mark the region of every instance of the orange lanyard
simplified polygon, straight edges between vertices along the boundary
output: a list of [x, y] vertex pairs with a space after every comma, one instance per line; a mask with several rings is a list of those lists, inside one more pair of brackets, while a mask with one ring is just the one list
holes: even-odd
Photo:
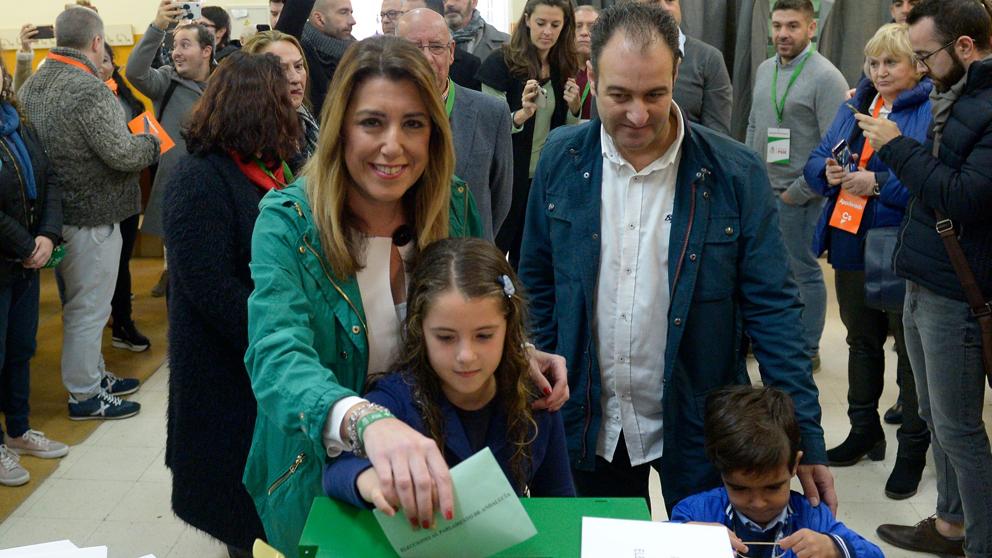
[[61, 55], [49, 52], [46, 58], [52, 60], [73, 66], [74, 66], [88, 73], [93, 74], [92, 70], [87, 66], [83, 63], [77, 60]]
[[[868, 162], [874, 153], [874, 150], [869, 139], [866, 137], [858, 165], [859, 169], [864, 170]], [[879, 116], [884, 103], [884, 101], [880, 95], [872, 110], [872, 116], [877, 119]]]

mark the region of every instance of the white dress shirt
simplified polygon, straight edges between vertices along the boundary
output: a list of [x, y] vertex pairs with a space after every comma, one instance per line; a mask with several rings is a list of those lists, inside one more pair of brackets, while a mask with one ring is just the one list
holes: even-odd
[[672, 108], [676, 115], [677, 134], [674, 142], [662, 156], [638, 172], [622, 157], [604, 128], [601, 133], [603, 162], [601, 201], [601, 259], [598, 272], [594, 332], [596, 336], [601, 377], [602, 423], [598, 434], [597, 454], [611, 462], [622, 431], [632, 466], [646, 463], [661, 457], [663, 450], [663, 427], [662, 404], [664, 365], [670, 295], [668, 269], [668, 255], [677, 176], [685, 128], [680, 111], [673, 101]]

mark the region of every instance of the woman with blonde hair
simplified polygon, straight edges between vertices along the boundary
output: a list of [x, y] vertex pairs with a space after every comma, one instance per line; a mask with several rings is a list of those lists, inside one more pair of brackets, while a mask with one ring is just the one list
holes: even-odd
[[309, 94], [309, 69], [302, 46], [294, 36], [275, 30], [270, 30], [255, 34], [244, 43], [241, 50], [251, 54], [272, 54], [280, 58], [290, 89], [290, 96], [294, 108], [297, 112], [303, 132], [298, 155], [288, 162], [295, 170], [307, 161], [313, 154], [316, 148], [319, 131], [319, 125], [313, 114]]
[[[866, 239], [870, 230], [901, 225], [910, 193], [879, 157], [856, 123], [854, 110], [896, 122], [903, 135], [924, 142], [931, 122], [930, 92], [933, 85], [919, 73], [906, 25], [893, 23], [881, 27], [865, 47], [865, 72], [868, 79], [862, 81], [850, 102], [842, 103], [831, 127], [811, 155], [804, 169], [805, 178], [809, 185], [827, 199], [814, 239], [814, 250], [818, 255], [828, 251], [828, 260], [835, 270], [835, 283], [841, 318], [847, 330], [846, 342], [849, 346], [848, 373], [848, 413], [852, 429], [843, 443], [827, 451], [829, 464], [836, 467], [854, 465], [866, 456], [875, 462], [884, 459], [886, 443], [878, 412], [879, 401], [883, 390], [885, 343], [889, 333], [894, 336], [897, 359], [897, 374], [903, 409], [903, 421], [897, 433], [898, 447], [897, 459], [885, 487], [885, 494], [892, 499], [905, 499], [915, 494], [924, 468], [930, 433], [918, 412], [917, 392], [904, 341], [901, 306], [886, 311], [866, 305], [865, 257]], [[864, 200], [863, 216], [856, 230], [838, 228], [839, 221], [832, 218], [841, 195], [859, 197]], [[837, 161], [835, 151], [841, 141], [846, 142], [851, 159]]]
[[[322, 494], [321, 469], [326, 460], [348, 450], [371, 459], [389, 501], [401, 505], [412, 525], [430, 524], [436, 509], [451, 518], [453, 502], [447, 464], [434, 442], [359, 396], [368, 376], [390, 371], [398, 355], [405, 304], [408, 261], [429, 244], [444, 237], [481, 236], [481, 223], [466, 184], [453, 177], [454, 159], [446, 113], [434, 89], [433, 72], [418, 49], [402, 39], [383, 36], [363, 40], [349, 48], [336, 71], [328, 97], [341, 101], [324, 105], [317, 150], [297, 182], [264, 198], [253, 237], [251, 270], [255, 288], [248, 305], [249, 346], [245, 359], [258, 405], [258, 418], [243, 482], [253, 497], [270, 543], [283, 552], [291, 552], [298, 541], [313, 498]], [[535, 356], [545, 368], [554, 368], [557, 391], [544, 401], [558, 408], [567, 397], [562, 359], [543, 354]], [[553, 394], [544, 380], [545, 395]]]

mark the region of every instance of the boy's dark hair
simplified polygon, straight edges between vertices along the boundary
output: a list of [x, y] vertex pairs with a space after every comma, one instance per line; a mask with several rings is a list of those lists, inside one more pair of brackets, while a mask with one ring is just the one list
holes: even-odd
[[769, 387], [735, 386], [714, 391], [707, 399], [704, 427], [706, 453], [715, 468], [722, 474], [739, 471], [751, 474], [764, 474], [785, 464], [790, 471], [795, 467], [797, 454], [800, 449], [800, 432], [791, 398], [780, 390]]
[[616, 33], [623, 31], [628, 39], [644, 49], [659, 39], [667, 45], [673, 56], [673, 72], [680, 57], [678, 24], [668, 11], [659, 6], [632, 2], [621, 2], [601, 11], [591, 33], [591, 62], [595, 73], [599, 72], [598, 62], [604, 47]]
[[988, 51], [990, 47], [990, 29], [992, 22], [988, 4], [980, 0], [925, 0], [913, 7], [907, 18], [907, 24], [912, 25], [927, 17], [932, 18], [938, 41], [945, 43], [962, 36], [970, 37], [975, 43], [978, 50], [982, 52]]
[[811, 20], [814, 18], [814, 8], [811, 0], [777, 0], [773, 6], [772, 11], [773, 12], [781, 10], [793, 10], [801, 12]]

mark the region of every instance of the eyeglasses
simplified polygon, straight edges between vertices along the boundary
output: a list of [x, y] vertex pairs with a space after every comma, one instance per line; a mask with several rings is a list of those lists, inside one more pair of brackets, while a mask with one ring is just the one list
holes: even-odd
[[427, 50], [431, 55], [440, 56], [446, 54], [449, 50], [451, 42], [445, 43], [437, 43], [419, 44], [410, 40], [411, 44], [422, 51]]
[[920, 53], [914, 53], [913, 58], [917, 65], [922, 64], [928, 71], [932, 71], [927, 62], [928, 59], [951, 46], [958, 40], [955, 38], [950, 41], [939, 48], [930, 52]]
[[404, 15], [405, 11], [395, 10], [389, 10], [391, 11], [381, 12], [379, 17], [384, 20], [386, 19], [395, 20]]

